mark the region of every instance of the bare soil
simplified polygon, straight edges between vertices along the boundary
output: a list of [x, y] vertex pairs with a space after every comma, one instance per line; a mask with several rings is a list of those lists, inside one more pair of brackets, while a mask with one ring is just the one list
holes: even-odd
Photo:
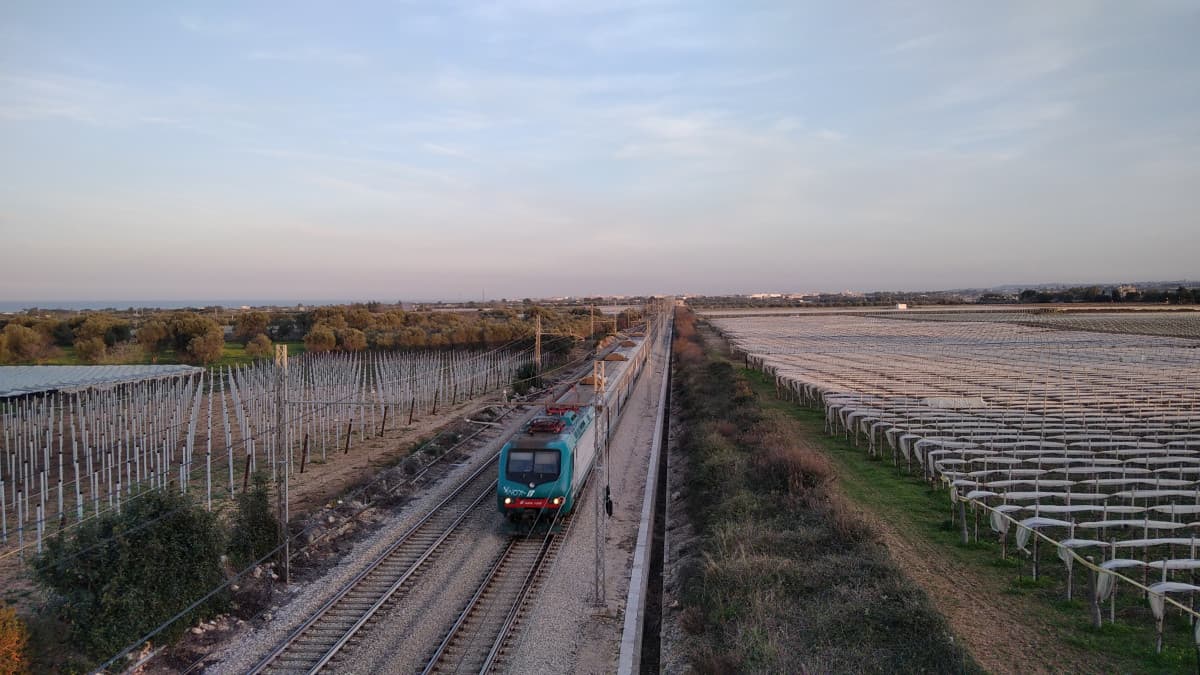
[[436, 415], [414, 420], [413, 425], [386, 431], [384, 436], [369, 436], [363, 441], [355, 434], [348, 453], [339, 450], [328, 453], [328, 462], [307, 466], [304, 474], [295, 474], [289, 484], [289, 506], [293, 513], [303, 514], [317, 508], [373, 475], [379, 468], [393, 465], [409, 453], [414, 443], [433, 434], [446, 425], [481, 407], [480, 401], [471, 399]]
[[972, 568], [951, 562], [937, 545], [914, 536], [902, 534], [895, 524], [870, 513], [863, 513], [873, 530], [881, 537], [892, 557], [908, 577], [923, 589], [941, 614], [946, 617], [955, 636], [964, 641], [968, 650], [982, 668], [997, 673], [1104, 672], [1104, 662], [1063, 642], [1054, 627], [1039, 618], [1042, 612], [1026, 598], [1005, 594], [1001, 586], [977, 573]]

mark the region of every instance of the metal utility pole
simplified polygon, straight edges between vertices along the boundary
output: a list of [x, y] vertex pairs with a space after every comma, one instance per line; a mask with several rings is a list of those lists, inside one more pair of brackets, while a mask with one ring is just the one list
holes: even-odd
[[[595, 520], [594, 535], [594, 599], [597, 606], [606, 605], [606, 581], [605, 558], [606, 529], [605, 504], [607, 494], [602, 496], [599, 484], [594, 484], [594, 516]], [[601, 439], [599, 413], [606, 409], [604, 398], [605, 389], [604, 374], [604, 361], [593, 361], [593, 376], [594, 388], [593, 407], [597, 416], [593, 424], [595, 428], [595, 449], [597, 461], [593, 469], [597, 474], [602, 468], [606, 469], [607, 459], [605, 451], [609, 444], [608, 431], [606, 424], [603, 439]], [[607, 480], [604, 491], [607, 492]]]
[[275, 360], [277, 379], [276, 422], [274, 431], [277, 463], [282, 465], [282, 484], [277, 483], [279, 537], [283, 552], [281, 564], [282, 578], [285, 585], [289, 583], [290, 542], [287, 525], [289, 518], [288, 502], [290, 462], [290, 447], [286, 447], [286, 418], [285, 414], [288, 358], [288, 349], [286, 343], [275, 346]]
[[535, 316], [535, 347], [534, 356], [535, 374], [540, 375], [542, 368], [542, 318], [540, 313]]
[[589, 339], [593, 339], [595, 334], [595, 327], [594, 305], [589, 305], [590, 328], [589, 333]]

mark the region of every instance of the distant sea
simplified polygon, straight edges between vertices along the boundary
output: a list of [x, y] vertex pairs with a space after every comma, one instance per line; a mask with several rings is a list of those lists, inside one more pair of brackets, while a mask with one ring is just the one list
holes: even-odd
[[67, 300], [17, 301], [0, 300], [0, 313], [20, 312], [30, 308], [51, 309], [84, 310], [143, 308], [172, 309], [219, 306], [227, 308], [237, 308], [243, 306], [272, 306], [293, 307], [297, 305], [314, 306], [336, 304], [346, 304], [352, 302], [364, 302], [360, 300], [354, 301], [332, 299], [318, 300], [302, 300], [230, 299], [218, 300]]

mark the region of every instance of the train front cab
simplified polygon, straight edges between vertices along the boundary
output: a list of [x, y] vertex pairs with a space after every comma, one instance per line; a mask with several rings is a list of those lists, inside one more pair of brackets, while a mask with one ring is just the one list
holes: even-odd
[[569, 487], [571, 478], [570, 455], [564, 442], [538, 439], [535, 443], [520, 437], [506, 444], [502, 454], [498, 487], [498, 508], [511, 519], [526, 517], [536, 517], [541, 513], [569, 509]]

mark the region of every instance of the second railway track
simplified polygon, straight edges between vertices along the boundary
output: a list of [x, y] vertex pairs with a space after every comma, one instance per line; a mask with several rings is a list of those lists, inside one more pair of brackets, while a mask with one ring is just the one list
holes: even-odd
[[321, 671], [349, 645], [362, 638], [365, 631], [380, 615], [380, 611], [396, 600], [416, 583], [424, 566], [453, 535], [470, 514], [486, 504], [495, 494], [497, 453], [488, 459], [448, 496], [341, 588], [303, 623], [250, 669], [248, 673], [315, 673]]
[[[348, 666], [346, 647], [373, 640], [370, 629], [388, 615], [394, 605], [416, 588], [420, 578], [441, 567], [432, 563], [445, 551], [453, 548], [450, 541], [461, 541], [462, 526], [472, 515], [486, 509], [496, 494], [498, 452], [487, 460], [447, 496], [337, 591], [246, 673], [311, 673]], [[569, 515], [560, 522], [556, 516], [549, 530], [511, 538], [425, 668], [425, 672], [490, 672], [502, 666], [511, 640], [537, 594], [539, 586], [566, 537], [572, 519]], [[587, 371], [583, 369], [569, 380], [573, 382]], [[547, 397], [552, 401], [561, 391]]]
[[423, 670], [423, 675], [438, 673], [491, 673], [504, 662], [508, 641], [520, 624], [525, 613], [536, 594], [541, 581], [566, 537], [571, 520], [570, 516], [559, 524], [560, 532], [552, 524], [549, 533], [512, 537], [484, 580], [445, 637]]
[[423, 564], [431, 559], [470, 514], [494, 495], [496, 456], [493, 456], [400, 538], [339, 590], [304, 623], [251, 669], [250, 673], [311, 673], [319, 671], [370, 624], [379, 610], [398, 597], [419, 577]]

